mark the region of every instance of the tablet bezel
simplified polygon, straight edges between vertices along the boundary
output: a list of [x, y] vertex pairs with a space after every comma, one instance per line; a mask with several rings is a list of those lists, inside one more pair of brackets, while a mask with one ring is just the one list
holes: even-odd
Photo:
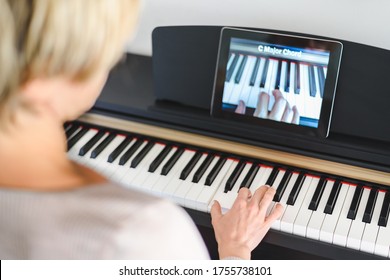
[[[338, 41], [318, 38], [311, 36], [300, 36], [277, 32], [279, 33], [237, 28], [223, 27], [221, 32], [213, 94], [211, 108], [211, 115], [214, 117], [232, 120], [254, 125], [258, 129], [259, 126], [305, 135], [309, 135], [317, 137], [326, 138], [329, 132], [334, 101], [343, 47], [342, 43]], [[319, 48], [330, 52], [329, 61], [327, 68], [327, 75], [325, 81], [323, 99], [320, 115], [317, 128], [313, 127], [292, 124], [254, 117], [252, 116], [233, 113], [228, 111], [222, 110], [222, 100], [229, 54], [231, 38], [246, 39], [269, 43], [301, 48], [307, 47], [310, 45], [315, 45]]]

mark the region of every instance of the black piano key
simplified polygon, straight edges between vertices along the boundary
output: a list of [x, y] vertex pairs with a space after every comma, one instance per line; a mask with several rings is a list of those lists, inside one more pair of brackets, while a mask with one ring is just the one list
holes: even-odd
[[199, 167], [197, 171], [194, 174], [192, 181], [194, 183], [198, 183], [202, 177], [213, 160], [215, 156], [211, 154], [208, 154], [204, 161], [202, 163]]
[[354, 220], [356, 217], [357, 212], [360, 202], [363, 191], [363, 187], [362, 185], [358, 185], [355, 190], [355, 192], [352, 200], [351, 205], [348, 212], [347, 218]]
[[126, 137], [117, 148], [115, 148], [113, 152], [112, 151], [108, 157], [107, 162], [111, 163], [118, 157], [131, 141], [133, 139], [130, 137]]
[[281, 73], [282, 65], [282, 61], [278, 61], [278, 66], [276, 76], [275, 89], [280, 89], [280, 85]]
[[100, 131], [92, 137], [84, 146], [80, 148], [79, 153], [80, 156], [84, 156], [104, 135], [105, 133], [104, 131]]
[[116, 136], [116, 135], [111, 133], [100, 143], [99, 144], [91, 153], [91, 158], [96, 158], [111, 142]]
[[226, 73], [226, 81], [228, 82], [230, 81], [232, 76], [237, 63], [239, 58], [239, 54], [236, 53], [230, 66]]
[[72, 124], [70, 128], [67, 131], [66, 129], [65, 135], [66, 133], [66, 138], [69, 139], [73, 134], [74, 133], [75, 133], [80, 126], [76, 125], [77, 124]]
[[260, 83], [260, 87], [265, 87], [265, 84], [268, 72], [269, 60], [268, 58], [265, 58], [265, 62], [262, 75]]
[[210, 186], [211, 186], [215, 179], [218, 174], [222, 168], [225, 163], [227, 159], [221, 156], [215, 165], [207, 176], [205, 181], [205, 185]]
[[317, 67], [318, 73], [319, 82], [320, 88], [320, 93], [322, 99], [323, 97], [324, 88], [325, 82], [325, 76], [323, 67], [319, 66]]
[[259, 68], [260, 63], [260, 59], [261, 58], [257, 57], [256, 60], [251, 76], [250, 80], [250, 84], [248, 85], [253, 86], [254, 86], [257, 76], [257, 75]]
[[248, 58], [245, 54], [242, 60], [238, 70], [235, 77], [235, 82], [236, 84], [240, 83], [244, 69], [245, 69], [245, 66]]
[[159, 154], [152, 162], [149, 167], [148, 172], [154, 173], [153, 172], [159, 167], [162, 162], [167, 156], [172, 149], [172, 146], [170, 146], [166, 145], [162, 151]]
[[319, 181], [315, 191], [311, 200], [309, 204], [309, 210], [317, 211], [318, 205], [320, 201], [327, 182], [326, 178], [323, 176], [322, 176]]
[[80, 130], [73, 136], [67, 141], [67, 147], [68, 151], [85, 135], [88, 131], [90, 129], [86, 128], [83, 128]]
[[139, 164], [145, 157], [148, 153], [153, 147], [156, 144], [150, 141], [142, 148], [142, 150], [132, 159], [130, 167], [132, 168], [136, 168]]
[[387, 191], [385, 195], [383, 204], [381, 209], [380, 216], [378, 222], [378, 226], [381, 226], [386, 227], [388, 222], [390, 206], [390, 191]]
[[237, 165], [232, 173], [228, 179], [225, 186], [224, 192], [226, 193], [229, 191], [231, 191], [233, 187], [241, 173], [245, 166], [245, 161], [240, 161]]
[[187, 177], [201, 157], [202, 155], [202, 153], [200, 152], [196, 152], [191, 159], [187, 164], [185, 167], [182, 171], [180, 175], [180, 179], [182, 180], [186, 180]]
[[375, 206], [376, 201], [378, 193], [379, 192], [375, 189], [371, 189], [367, 203], [363, 216], [363, 222], [367, 223], [371, 223], [373, 213]]
[[278, 167], [274, 167], [272, 171], [271, 172], [271, 173], [266, 182], [266, 185], [272, 186], [279, 172], [279, 168]]
[[276, 190], [273, 200], [275, 202], [280, 202], [281, 199], [283, 195], [291, 177], [293, 173], [291, 170], [286, 170], [286, 171], [279, 185]]
[[289, 195], [287, 202], [288, 205], [294, 205], [306, 177], [304, 173], [300, 173]]
[[229, 53], [229, 55], [228, 62], [230, 60], [233, 55], [233, 53]]
[[65, 131], [69, 129], [72, 125], [71, 123], [67, 122], [66, 121], [63, 125], [63, 128]]
[[145, 141], [141, 139], [139, 139], [129, 147], [129, 149], [123, 154], [119, 160], [119, 165], [124, 165], [130, 158], [138, 149], [142, 144]]
[[295, 63], [295, 86], [294, 90], [295, 94], [300, 94], [300, 68], [298, 63]]
[[285, 84], [285, 92], [289, 92], [290, 90], [290, 62], [287, 61], [286, 64], [286, 69]]
[[161, 176], [162, 175], [166, 176], [170, 171], [172, 168], [176, 163], [181, 156], [183, 154], [184, 150], [183, 148], [178, 148], [172, 156], [166, 163], [163, 167], [161, 172]]
[[246, 175], [243, 180], [240, 186], [240, 188], [247, 187], [245, 188], [250, 188], [251, 185], [259, 169], [260, 168], [258, 164], [255, 163], [254, 162]]
[[324, 213], [328, 214], [332, 214], [339, 194], [342, 186], [342, 182], [339, 180], [337, 180], [333, 186], [329, 197], [326, 204], [324, 211]]
[[311, 65], [309, 65], [309, 84], [310, 92], [310, 96], [315, 97], [316, 93], [316, 85], [314, 71], [314, 67]]

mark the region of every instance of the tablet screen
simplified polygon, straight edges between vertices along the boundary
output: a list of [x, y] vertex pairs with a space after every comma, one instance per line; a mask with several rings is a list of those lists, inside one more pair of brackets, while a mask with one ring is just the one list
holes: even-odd
[[342, 43], [328, 40], [274, 33], [228, 28], [223, 28], [221, 36], [212, 106], [212, 115], [259, 125], [325, 137], [328, 135], [342, 49]]

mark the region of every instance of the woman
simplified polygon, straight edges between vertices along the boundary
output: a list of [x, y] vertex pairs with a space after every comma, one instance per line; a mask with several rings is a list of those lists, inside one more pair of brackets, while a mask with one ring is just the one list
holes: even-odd
[[[77, 118], [93, 105], [111, 69], [121, 56], [125, 42], [135, 25], [139, 3], [135, 0], [0, 0], [0, 115], [0, 259], [203, 259], [209, 256], [200, 236], [191, 220], [182, 209], [164, 200], [121, 187], [89, 169], [69, 160], [66, 154], [66, 139], [63, 129], [63, 122]], [[275, 191], [271, 188], [263, 186], [251, 196], [249, 189], [243, 189], [229, 213], [222, 214], [219, 203], [215, 202], [211, 211], [220, 257], [250, 259], [250, 253], [260, 242], [274, 220], [280, 216], [282, 208], [279, 204], [267, 218], [266, 211]]]

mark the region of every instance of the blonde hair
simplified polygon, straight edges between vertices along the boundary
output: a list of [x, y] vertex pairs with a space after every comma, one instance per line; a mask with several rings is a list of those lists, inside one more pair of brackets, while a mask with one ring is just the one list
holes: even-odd
[[79, 80], [86, 79], [100, 70], [110, 70], [116, 63], [123, 53], [124, 44], [134, 27], [137, 17], [139, 4], [138, 0], [0, 0], [0, 109], [7, 103], [19, 86], [30, 79], [42, 77], [48, 78], [63, 75]]

